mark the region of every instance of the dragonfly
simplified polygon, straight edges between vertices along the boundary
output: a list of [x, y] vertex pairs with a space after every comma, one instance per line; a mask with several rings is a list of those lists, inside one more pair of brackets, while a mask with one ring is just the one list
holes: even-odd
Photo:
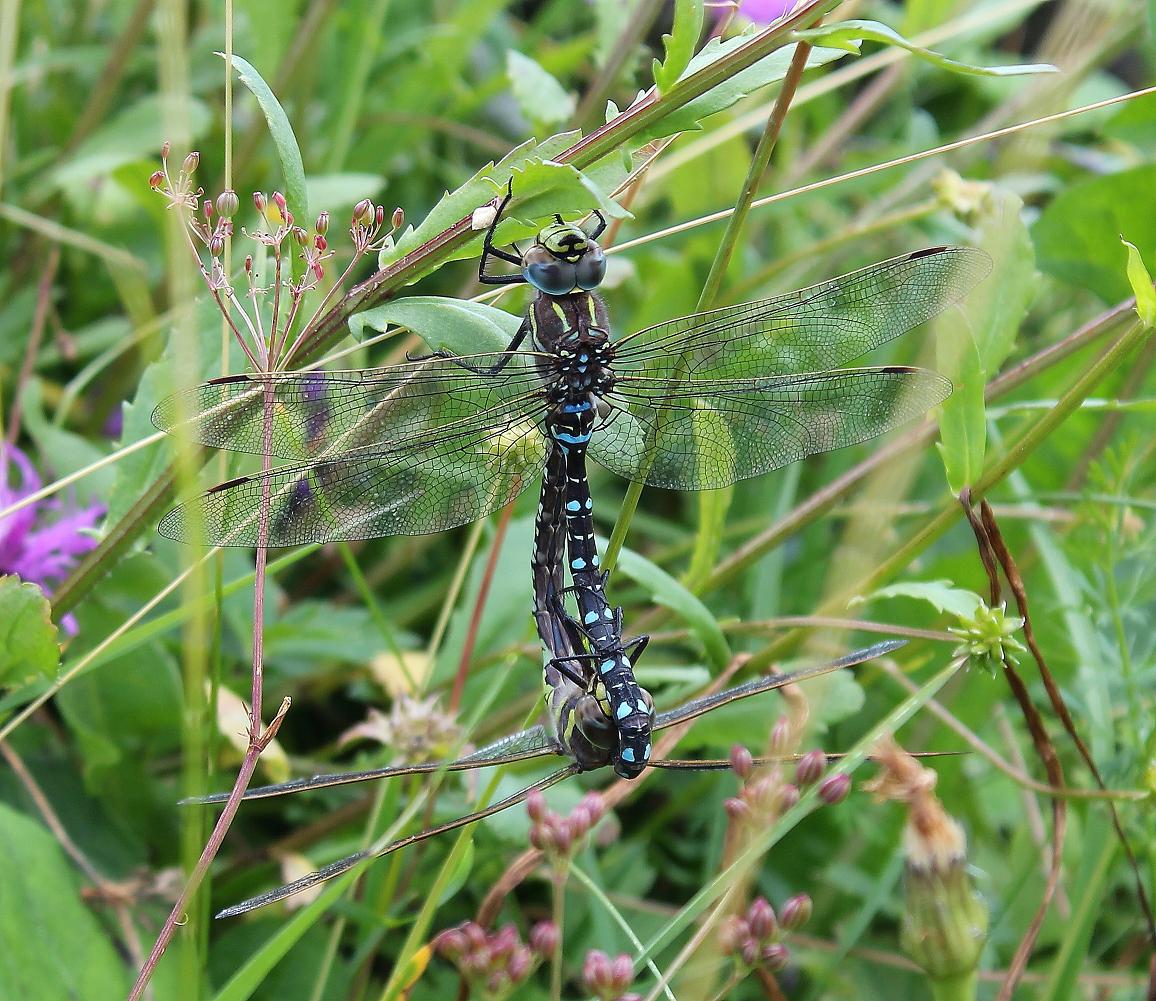
[[[549, 722], [509, 736], [453, 760], [311, 776], [246, 790], [244, 800], [255, 800], [344, 785], [404, 776], [458, 772], [535, 760], [564, 759], [566, 763], [510, 795], [483, 808], [387, 844], [350, 854], [305, 876], [221, 910], [217, 918], [233, 917], [279, 901], [339, 876], [364, 863], [493, 816], [524, 801], [535, 790], [545, 790], [574, 775], [607, 767], [612, 759], [613, 734], [600, 722], [591, 728], [580, 706], [591, 697], [587, 686], [577, 683], [570, 672], [549, 673], [556, 685], [546, 693], [550, 703]], [[696, 699], [655, 716], [652, 729], [660, 731], [685, 723], [726, 705], [793, 684], [852, 667], [894, 652], [905, 644], [900, 640], [887, 640], [834, 660], [793, 671], [762, 676], [725, 690]], [[649, 768], [716, 771], [732, 767], [728, 759], [657, 759], [646, 762]], [[228, 800], [229, 793], [216, 793], [183, 801], [196, 804], [220, 804]], [[758, 764], [782, 758], [755, 759]]]
[[[556, 215], [524, 252], [512, 253], [495, 246], [496, 228], [513, 194], [508, 187], [484, 238], [478, 279], [491, 285], [528, 284], [535, 290], [526, 315], [505, 351], [453, 356], [439, 353], [383, 369], [247, 374], [219, 378], [161, 403], [152, 418], [162, 430], [182, 429], [201, 444], [287, 459], [290, 464], [259, 475], [228, 480], [166, 514], [158, 529], [170, 538], [224, 545], [291, 545], [443, 531], [485, 516], [510, 502], [554, 462], [557, 489], [539, 505], [537, 536], [557, 547], [563, 519], [578, 620], [554, 613], [562, 591], [556, 568], [536, 605], [535, 618], [563, 652], [547, 659], [559, 673], [597, 658], [603, 695], [619, 737], [614, 771], [628, 777], [641, 771], [650, 748], [652, 701], [632, 675], [645, 638], [622, 645], [620, 612], [606, 602], [594, 535], [586, 456], [620, 475], [653, 486], [689, 490], [711, 489], [762, 474], [807, 456], [868, 440], [926, 412], [950, 393], [950, 382], [936, 373], [906, 366], [841, 368], [962, 299], [992, 268], [986, 253], [968, 247], [936, 247], [886, 261], [793, 293], [676, 318], [614, 340], [606, 307], [596, 291], [605, 274], [601, 213], [591, 232]], [[491, 273], [493, 259], [518, 267], [514, 274]]]

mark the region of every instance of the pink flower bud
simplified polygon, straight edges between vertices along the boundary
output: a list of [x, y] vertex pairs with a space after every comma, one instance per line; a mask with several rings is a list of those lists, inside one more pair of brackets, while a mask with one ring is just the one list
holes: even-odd
[[253, 270], [253, 259], [251, 255], [247, 255], [244, 262], [244, 269], [247, 274], [251, 274]]
[[812, 900], [807, 894], [798, 894], [788, 899], [781, 908], [781, 922], [784, 929], [794, 930], [803, 926], [810, 920], [813, 908]]
[[516, 984], [526, 979], [533, 967], [533, 956], [530, 950], [520, 944], [513, 952], [506, 964], [506, 973], [512, 983]]
[[267, 201], [265, 195], [261, 192], [257, 191], [253, 193], [253, 202], [256, 209], [261, 215], [265, 214], [267, 206]]
[[724, 802], [724, 809], [730, 819], [735, 822], [740, 823], [746, 822], [750, 816], [750, 807], [746, 801], [737, 797], [727, 798]]
[[316, 220], [314, 230], [316, 234], [323, 236], [327, 233], [329, 225], [330, 215], [329, 211], [322, 211], [318, 216]]
[[487, 943], [487, 936], [485, 930], [479, 925], [472, 921], [468, 921], [459, 926], [459, 928], [466, 938], [471, 949], [477, 950], [483, 948]]
[[559, 934], [558, 928], [552, 921], [541, 921], [534, 925], [530, 931], [529, 942], [531, 949], [543, 959], [550, 957], [554, 952], [558, 944]]
[[404, 223], [405, 217], [404, 210], [400, 207], [396, 207], [393, 212], [391, 221], [392, 229], [395, 230], [400, 229]]
[[225, 241], [223, 237], [219, 235], [215, 235], [210, 238], [209, 245], [210, 254], [214, 257], [218, 257], [223, 253]]
[[826, 764], [826, 757], [821, 751], [813, 750], [803, 755], [797, 763], [795, 777], [797, 784], [802, 787], [807, 787], [818, 781], [822, 774]]
[[210, 221], [213, 213], [213, 205], [210, 200], [206, 200], [201, 206], [203, 214], [207, 224]]
[[384, 219], [384, 205], [377, 205], [374, 217], [375, 219], [376, 225], [380, 226]]
[[309, 236], [305, 230], [298, 226], [294, 226], [291, 232], [294, 240], [300, 247], [304, 248], [309, 243]]
[[721, 923], [719, 931], [719, 944], [721, 952], [725, 955], [734, 955], [738, 953], [743, 942], [750, 937], [750, 929], [745, 919], [737, 915], [727, 915]]
[[468, 952], [460, 958], [457, 964], [463, 975], [469, 979], [477, 979], [484, 976], [490, 972], [490, 959], [489, 950], [484, 947], [479, 949]]
[[494, 960], [503, 960], [512, 954], [514, 949], [519, 943], [518, 932], [514, 926], [509, 924], [504, 926], [490, 938], [489, 946]]
[[779, 805], [780, 810], [784, 812], [797, 804], [800, 798], [800, 790], [795, 784], [787, 784], [780, 790]]
[[600, 793], [596, 791], [589, 791], [583, 798], [580, 804], [591, 816], [591, 826], [596, 824], [606, 815], [606, 807], [604, 799]]
[[829, 805], [837, 804], [847, 797], [851, 788], [851, 777], [845, 773], [837, 773], [827, 777], [820, 783], [818, 793], [820, 798]]
[[216, 203], [216, 210], [224, 219], [231, 219], [239, 209], [239, 198], [235, 190], [230, 189], [226, 189], [217, 196]]
[[620, 954], [611, 961], [611, 987], [615, 993], [620, 993], [625, 990], [631, 985], [634, 973], [632, 960], [629, 955]]
[[566, 824], [566, 828], [573, 840], [579, 840], [585, 836], [593, 825], [593, 819], [583, 805], [579, 804], [571, 813]]
[[788, 718], [780, 716], [776, 721], [772, 729], [769, 741], [771, 752], [776, 755], [786, 754], [791, 744], [792, 734], [792, 727]]
[[748, 909], [747, 918], [751, 933], [755, 938], [764, 941], [771, 938], [777, 932], [777, 923], [773, 909], [767, 900], [761, 896], [753, 901]]
[[451, 928], [442, 931], [432, 940], [432, 946], [435, 952], [448, 959], [455, 960], [461, 957], [465, 952], [469, 944], [466, 937], [459, 928]]
[[195, 172], [199, 164], [199, 152], [191, 151], [185, 158], [182, 164], [182, 170], [189, 175]]
[[162, 145], [161, 150], [161, 154], [162, 160], [167, 160], [168, 157], [171, 151], [171, 143], [167, 140], [165, 140]]
[[509, 979], [507, 971], [503, 969], [492, 971], [486, 981], [486, 989], [488, 996], [495, 997], [503, 997], [508, 992], [509, 984]]
[[528, 795], [526, 799], [526, 806], [527, 812], [531, 820], [536, 823], [541, 823], [546, 814], [547, 810], [544, 794], [538, 789], [534, 789]]
[[753, 759], [749, 750], [744, 745], [736, 744], [731, 747], [729, 757], [731, 769], [739, 778], [744, 780], [749, 777], [753, 769]]
[[752, 938], [747, 938], [742, 943], [740, 947], [740, 956], [744, 965], [752, 968], [758, 964], [761, 950], [758, 942]]
[[597, 994], [604, 993], [609, 988], [612, 975], [610, 960], [606, 953], [599, 950], [590, 950], [587, 954], [583, 967], [583, 982], [585, 987], [593, 993]]
[[288, 211], [286, 199], [282, 193], [278, 191], [274, 191], [271, 197], [274, 204], [278, 210], [282, 220], [286, 217]]
[[328, 245], [325, 237], [320, 234], [314, 237], [314, 247], [316, 251], [323, 252], [326, 250]]
[[760, 956], [761, 964], [772, 973], [785, 969], [789, 962], [790, 956], [788, 948], [780, 943], [770, 943], [762, 947]]

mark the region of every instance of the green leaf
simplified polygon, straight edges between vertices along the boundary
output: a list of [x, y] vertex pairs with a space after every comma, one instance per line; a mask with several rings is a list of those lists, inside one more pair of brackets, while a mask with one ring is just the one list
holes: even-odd
[[653, 62], [653, 78], [661, 94], [667, 92], [682, 75], [689, 65], [703, 28], [705, 9], [702, 0], [675, 0], [672, 33], [662, 35], [666, 58], [661, 62], [656, 58]]
[[1138, 249], [1131, 243], [1121, 237], [1121, 242], [1127, 247], [1128, 257], [1126, 272], [1136, 298], [1136, 311], [1142, 322], [1150, 328], [1156, 325], [1156, 294], [1150, 273], [1145, 266]]
[[551, 125], [565, 122], [573, 113], [577, 103], [574, 95], [569, 92], [547, 71], [533, 59], [511, 48], [507, 51], [506, 70], [514, 96], [523, 114], [529, 121]]
[[0, 802], [0, 857], [5, 861], [4, 888], [0, 900], [0, 990], [4, 997], [26, 1001], [51, 1001], [124, 997], [128, 984], [124, 966], [93, 910], [82, 903], [78, 877], [60, 847], [42, 826]]
[[871, 20], [850, 20], [794, 32], [793, 37], [819, 45], [833, 46], [859, 55], [861, 41], [872, 41], [901, 48], [932, 64], [955, 73], [986, 76], [1015, 76], [1057, 72], [1057, 68], [1049, 64], [1016, 64], [1001, 66], [982, 66], [960, 62], [914, 44], [886, 25]]
[[719, 672], [729, 664], [732, 654], [722, 629], [710, 610], [678, 581], [655, 564], [633, 551], [623, 547], [619, 555], [618, 565], [627, 576], [649, 589], [654, 601], [671, 609], [684, 620], [702, 644], [714, 670]]
[[285, 195], [290, 209], [299, 220], [309, 219], [309, 207], [304, 170], [300, 148], [287, 115], [272, 91], [255, 68], [241, 56], [231, 55], [231, 62], [241, 81], [252, 93], [264, 115], [277, 152], [285, 182]]
[[394, 301], [356, 315], [348, 322], [355, 337], [362, 337], [365, 330], [383, 331], [391, 324], [405, 327], [417, 334], [434, 350], [446, 349], [458, 354], [502, 351], [506, 348], [520, 325], [522, 318], [488, 305], [462, 300], [431, 296], [415, 296]]
[[[951, 379], [953, 385], [952, 394], [940, 407], [939, 427], [941, 440], [937, 444], [951, 492], [956, 496], [964, 487], [976, 482], [983, 470], [986, 442], [985, 384], [978, 350], [966, 322], [957, 315], [949, 315], [936, 323], [937, 352], [941, 360], [937, 368]], [[949, 362], [943, 359], [948, 352], [953, 356]]]
[[0, 687], [24, 683], [40, 678], [53, 679], [60, 661], [60, 653], [57, 641], [57, 626], [52, 622], [50, 602], [37, 584], [21, 582], [17, 576], [2, 576], [0, 580]]
[[971, 619], [984, 602], [978, 595], [971, 591], [955, 587], [949, 579], [923, 582], [913, 581], [901, 582], [879, 589], [867, 596], [853, 599], [851, 604], [856, 605], [880, 599], [899, 597], [912, 598], [928, 602], [940, 612], [954, 615], [962, 619]]
[[[782, 80], [787, 72], [794, 54], [794, 46], [788, 44], [724, 81], [704, 94], [675, 110], [638, 135], [632, 142], [636, 146], [683, 132], [698, 130], [703, 120], [730, 107], [756, 90]], [[724, 41], [714, 37], [693, 57], [683, 76], [699, 71], [749, 42], [752, 32], [746, 32]], [[808, 56], [806, 68], [811, 69], [843, 57], [845, 53], [837, 48], [815, 47]]]
[[1041, 215], [1032, 230], [1041, 269], [1065, 281], [1093, 291], [1107, 303], [1117, 303], [1133, 294], [1128, 278], [1119, 267], [1119, 234], [1126, 232], [1137, 247], [1149, 248], [1146, 263], [1150, 272], [1156, 262], [1156, 213], [1136, 210], [1138, 206], [1147, 206], [1156, 187], [1156, 166], [1148, 165], [1072, 184], [1054, 198]]

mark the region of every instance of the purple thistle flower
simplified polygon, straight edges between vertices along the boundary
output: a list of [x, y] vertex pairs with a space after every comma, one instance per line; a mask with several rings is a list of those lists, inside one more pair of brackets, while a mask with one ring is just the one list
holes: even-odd
[[798, 0], [742, 0], [739, 6], [739, 14], [759, 24], [769, 24], [781, 18], [790, 12], [797, 4]]
[[[70, 500], [55, 498], [34, 503], [0, 520], [0, 575], [14, 574], [26, 582], [37, 583], [47, 594], [65, 578], [79, 557], [96, 547], [97, 541], [89, 532], [104, 513], [103, 505], [80, 507]], [[42, 485], [41, 478], [27, 456], [13, 445], [0, 442], [0, 509], [6, 508], [39, 490]], [[73, 635], [77, 629], [73, 616], [66, 616], [62, 623], [65, 630]]]

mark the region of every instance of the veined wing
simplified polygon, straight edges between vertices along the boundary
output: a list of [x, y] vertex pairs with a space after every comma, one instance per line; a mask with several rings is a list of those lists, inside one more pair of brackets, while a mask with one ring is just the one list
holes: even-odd
[[[545, 727], [540, 725], [503, 738], [454, 760], [388, 767], [350, 772], [314, 775], [276, 784], [249, 788], [242, 798], [246, 800], [264, 799], [311, 790], [417, 774], [431, 774], [469, 770], [513, 763], [524, 760], [549, 756], [564, 756], [564, 751], [558, 741]], [[181, 805], [225, 803], [231, 793], [222, 792], [182, 800]]]
[[543, 407], [538, 393], [507, 402], [502, 414], [484, 413], [450, 426], [407, 437], [390, 449], [370, 447], [223, 483], [164, 515], [158, 530], [168, 538], [228, 546], [256, 546], [262, 519], [265, 523], [264, 543], [271, 547], [440, 532], [479, 519], [510, 502], [537, 476], [545, 457], [545, 438], [534, 421]]
[[937, 373], [906, 367], [885, 367], [730, 381], [683, 380], [674, 384], [665, 380], [633, 377], [622, 379], [606, 399], [614, 409], [603, 426], [593, 434], [588, 452], [597, 461], [622, 476], [654, 486], [677, 489], [712, 489], [781, 467], [804, 457], [865, 441], [924, 413], [949, 395], [952, 385]]
[[762, 676], [741, 685], [699, 699], [658, 715], [654, 725], [655, 732], [698, 717], [714, 709], [749, 697], [836, 671], [852, 667], [895, 651], [905, 645], [905, 640], [889, 640], [855, 651], [833, 661], [792, 672]]
[[533, 790], [545, 790], [570, 776], [578, 773], [578, 765], [572, 764], [557, 770], [500, 801], [478, 811], [380, 847], [358, 852], [325, 866], [313, 873], [265, 893], [224, 909], [217, 913], [216, 918], [232, 917], [280, 900], [334, 878], [373, 858], [379, 858], [414, 844], [471, 824], [523, 802]]
[[[300, 460], [372, 446], [387, 450], [413, 435], [420, 436], [482, 413], [499, 414], [510, 401], [541, 387], [543, 380], [536, 367], [540, 356], [526, 352], [479, 354], [452, 359], [435, 358], [383, 368], [360, 370], [249, 374], [223, 377], [165, 399], [153, 412], [153, 423], [162, 430], [184, 432], [202, 444], [262, 455], [266, 450], [264, 414], [271, 414], [268, 453], [283, 459]], [[481, 370], [504, 360], [504, 367], [493, 375], [464, 368], [459, 361]]]
[[683, 379], [743, 379], [826, 370], [848, 363], [925, 321], [964, 296], [991, 271], [991, 259], [981, 250], [963, 247], [939, 247], [885, 261], [821, 284], [771, 299], [730, 306], [661, 323], [625, 337], [615, 345], [615, 374], [660, 378], [678, 383]]

